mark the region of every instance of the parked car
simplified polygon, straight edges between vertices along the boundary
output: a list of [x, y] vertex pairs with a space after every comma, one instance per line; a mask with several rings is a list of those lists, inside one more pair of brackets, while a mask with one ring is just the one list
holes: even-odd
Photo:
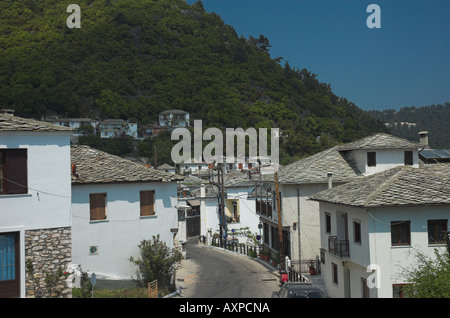
[[290, 283], [288, 282], [283, 285], [278, 292], [273, 292], [272, 298], [326, 298], [322, 292], [319, 288], [314, 287], [309, 283]]

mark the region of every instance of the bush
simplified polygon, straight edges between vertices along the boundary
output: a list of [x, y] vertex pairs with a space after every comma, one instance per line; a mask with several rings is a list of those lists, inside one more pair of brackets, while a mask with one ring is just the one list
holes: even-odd
[[148, 283], [158, 279], [158, 288], [162, 289], [171, 287], [171, 279], [175, 272], [176, 266], [182, 259], [182, 255], [180, 251], [176, 249], [172, 250], [163, 242], [160, 239], [158, 234], [156, 237], [154, 235], [152, 241], [146, 240], [142, 240], [139, 246], [140, 250], [141, 258], [137, 259], [130, 257], [131, 262], [138, 266], [137, 275], [138, 281], [143, 287], [147, 287]]

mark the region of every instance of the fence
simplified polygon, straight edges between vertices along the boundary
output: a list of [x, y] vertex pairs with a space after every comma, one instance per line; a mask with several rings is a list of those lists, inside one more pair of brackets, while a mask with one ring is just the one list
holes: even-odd
[[148, 297], [151, 298], [158, 298], [158, 284], [157, 280], [155, 280], [149, 283], [148, 284]]
[[252, 257], [256, 257], [259, 255], [260, 247], [255, 245], [251, 245], [242, 243], [237, 243], [232, 241], [228, 241], [225, 247], [225, 240], [221, 240], [217, 237], [213, 237], [212, 240], [211, 245], [227, 249], [236, 252], [236, 253], [246, 255]]
[[[317, 258], [314, 260], [303, 260], [299, 261], [295, 260], [290, 260], [286, 268], [289, 277], [289, 281], [294, 282], [300, 282], [305, 281], [303, 274], [319, 274], [321, 270], [320, 267], [320, 263]], [[311, 268], [315, 268], [312, 273]]]

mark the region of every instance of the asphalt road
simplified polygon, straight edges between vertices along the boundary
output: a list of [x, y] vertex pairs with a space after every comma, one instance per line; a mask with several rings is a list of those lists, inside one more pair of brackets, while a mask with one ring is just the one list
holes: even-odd
[[183, 298], [270, 298], [273, 291], [279, 290], [279, 276], [278, 271], [266, 265], [262, 261], [238, 254], [234, 252], [224, 250], [200, 244], [196, 240], [188, 242], [186, 250], [187, 259], [182, 261], [182, 268], [177, 271], [176, 279]]

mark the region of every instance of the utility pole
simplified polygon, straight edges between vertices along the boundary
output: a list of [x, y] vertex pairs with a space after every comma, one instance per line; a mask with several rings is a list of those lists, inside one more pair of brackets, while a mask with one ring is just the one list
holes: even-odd
[[283, 238], [282, 229], [281, 210], [281, 206], [279, 190], [278, 179], [278, 172], [275, 172], [274, 175], [276, 194], [277, 205], [278, 221], [279, 242], [279, 259], [281, 267], [281, 269], [285, 269], [284, 268], [283, 249]]
[[227, 232], [226, 215], [224, 199], [224, 164], [219, 162], [218, 166], [220, 173], [221, 177], [219, 182], [220, 186], [221, 206], [222, 215], [223, 219], [222, 223], [223, 229], [223, 234], [225, 239], [224, 242], [224, 246], [226, 249], [227, 245]]

